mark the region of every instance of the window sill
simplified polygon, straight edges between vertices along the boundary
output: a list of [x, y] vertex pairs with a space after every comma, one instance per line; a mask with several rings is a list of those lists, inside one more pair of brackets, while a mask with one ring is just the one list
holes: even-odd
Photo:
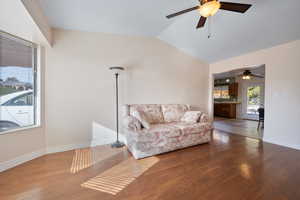
[[43, 126], [39, 125], [32, 125], [32, 126], [17, 128], [18, 129], [13, 129], [1, 132], [0, 131], [0, 135], [10, 134], [19, 132], [26, 131], [32, 129], [40, 128]]

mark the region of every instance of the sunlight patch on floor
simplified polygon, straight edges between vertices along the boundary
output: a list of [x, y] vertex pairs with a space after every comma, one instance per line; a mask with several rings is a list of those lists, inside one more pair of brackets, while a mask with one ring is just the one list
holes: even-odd
[[150, 157], [140, 160], [135, 160], [134, 158], [130, 158], [107, 170], [95, 177], [82, 184], [81, 186], [87, 188], [115, 195], [122, 190], [151, 167], [157, 163], [159, 159], [155, 157]]
[[96, 147], [83, 149], [75, 149], [71, 167], [70, 168], [70, 172], [72, 173], [76, 173], [93, 165], [97, 163], [115, 155], [125, 150], [124, 149], [124, 148], [117, 149], [113, 149], [108, 146], [100, 146]]
[[76, 149], [75, 152], [75, 156], [74, 154], [73, 159], [70, 171], [72, 173], [76, 173], [81, 170], [91, 166], [93, 164], [92, 157], [92, 151], [89, 149]]

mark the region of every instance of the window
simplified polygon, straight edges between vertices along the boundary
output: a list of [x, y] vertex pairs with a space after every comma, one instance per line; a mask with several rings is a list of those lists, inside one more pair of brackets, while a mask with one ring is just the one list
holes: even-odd
[[261, 87], [258, 85], [254, 85], [256, 86], [251, 86], [247, 88], [247, 114], [252, 115], [258, 115], [258, 108], [260, 107], [261, 99]]
[[21, 128], [37, 125], [37, 119], [36, 115], [37, 107], [36, 89], [37, 83], [36, 71], [37, 49], [33, 43], [29, 42], [0, 31], [0, 134], [6, 131]]

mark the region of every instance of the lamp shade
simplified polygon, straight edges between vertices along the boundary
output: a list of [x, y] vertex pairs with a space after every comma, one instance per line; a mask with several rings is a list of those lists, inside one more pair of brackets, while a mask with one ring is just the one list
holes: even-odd
[[119, 74], [126, 69], [123, 67], [118, 66], [114, 66], [109, 68], [112, 72], [113, 72], [117, 74]]

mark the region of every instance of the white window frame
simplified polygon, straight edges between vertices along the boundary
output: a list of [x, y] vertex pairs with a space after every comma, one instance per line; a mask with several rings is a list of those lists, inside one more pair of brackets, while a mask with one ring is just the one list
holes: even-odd
[[0, 34], [1, 34], [14, 38], [18, 40], [23, 41], [32, 45], [34, 51], [33, 56], [34, 84], [33, 89], [34, 87], [34, 93], [33, 91], [34, 97], [34, 124], [30, 126], [22, 127], [0, 132], [0, 136], [1, 135], [12, 133], [20, 133], [27, 130], [31, 129], [40, 128], [42, 123], [41, 121], [42, 111], [42, 101], [41, 97], [42, 79], [41, 81], [42, 73], [41, 75], [42, 69], [41, 70], [42, 63], [41, 59], [42, 57], [42, 46], [27, 40], [11, 34], [4, 31], [0, 30]]

